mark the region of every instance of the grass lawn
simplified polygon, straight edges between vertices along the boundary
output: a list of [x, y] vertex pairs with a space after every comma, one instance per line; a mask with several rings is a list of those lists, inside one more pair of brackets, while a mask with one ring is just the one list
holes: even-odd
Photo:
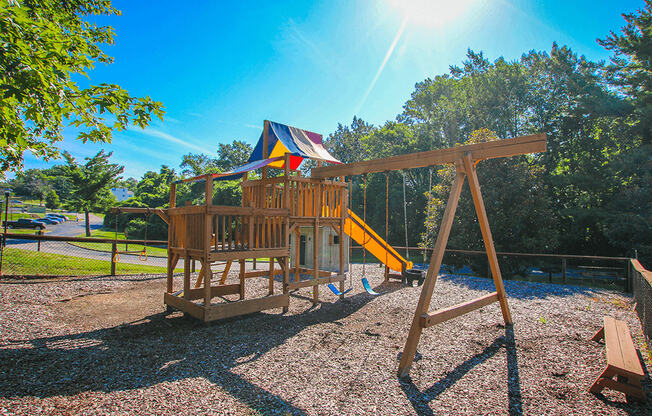
[[[22, 213], [9, 213], [9, 217], [8, 215], [10, 221], [15, 221], [19, 219], [20, 218], [31, 218], [35, 219], [37, 218], [41, 218], [42, 215], [38, 214]], [[4, 210], [0, 216], [3, 222], [6, 219]]]
[[[29, 218], [34, 219], [41, 218], [45, 217], [45, 214], [35, 213], [9, 213], [9, 217], [10, 221], [15, 221], [20, 218]], [[77, 217], [75, 214], [64, 214], [69, 220], [75, 221]], [[1, 220], [4, 221], [5, 217], [4, 210], [0, 215]], [[50, 210], [51, 213], [55, 211]]]
[[[72, 244], [81, 247], [101, 251], [111, 252], [112, 248], [112, 243], [101, 243], [79, 242], [73, 242]], [[147, 245], [147, 256], [167, 257], [167, 249]], [[114, 231], [100, 230], [95, 230], [91, 232], [91, 237], [99, 238], [114, 239], [116, 235]], [[126, 247], [125, 244], [118, 244], [117, 247], [118, 251], [143, 251], [143, 245], [135, 244], [130, 244]], [[125, 238], [124, 233], [119, 232], [117, 235], [117, 240], [124, 240]], [[81, 234], [77, 237], [85, 237], [85, 234]]]
[[[19, 229], [7, 228], [7, 233], [17, 234], [21, 234], [38, 235], [38, 231], [36, 231], [33, 229]], [[45, 235], [50, 231], [46, 229], [41, 231], [44, 233], [42, 234]], [[1, 232], [4, 232], [4, 228], [2, 228]]]
[[[91, 259], [12, 248], [5, 248], [3, 255], [3, 275], [26, 275], [30, 276], [41, 275], [84, 276], [91, 275], [106, 275], [110, 274], [111, 261]], [[124, 263], [118, 262], [116, 266], [116, 274], [134, 274], [145, 273], [149, 274], [166, 273], [167, 269], [163, 267]]]

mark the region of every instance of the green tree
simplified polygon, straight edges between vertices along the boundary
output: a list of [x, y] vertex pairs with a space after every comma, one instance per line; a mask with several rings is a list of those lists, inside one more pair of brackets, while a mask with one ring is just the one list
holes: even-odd
[[633, 108], [630, 120], [636, 127], [638, 133], [644, 144], [652, 144], [652, 0], [645, 0], [645, 6], [635, 13], [623, 14], [626, 24], [619, 33], [613, 31], [604, 39], [598, 39], [599, 44], [615, 53], [611, 60], [611, 65], [607, 68], [608, 80], [611, 84], [616, 86], [632, 100]]
[[[515, 157], [487, 160], [478, 165], [477, 172], [496, 248], [503, 251], [533, 252], [545, 253], [554, 251], [558, 243], [558, 228], [551, 210], [551, 202], [544, 191], [543, 169], [532, 162], [531, 157], [519, 156]], [[449, 248], [484, 250], [483, 240], [469, 189], [466, 184], [461, 195], [449, 241]], [[451, 186], [456, 174], [453, 165], [446, 165], [437, 171], [438, 182], [429, 194], [430, 198], [427, 209], [426, 230], [422, 235], [421, 247], [433, 247], [450, 192]], [[499, 140], [495, 133], [485, 129], [474, 131], [464, 144], [471, 144]], [[486, 272], [486, 258], [474, 257], [467, 261], [478, 273]], [[504, 271], [508, 274], [520, 272], [519, 264], [513, 264]]]
[[114, 33], [112, 27], [95, 25], [88, 17], [95, 15], [120, 15], [119, 11], [112, 6], [110, 0], [39, 0], [5, 0], [0, 3], [0, 175], [4, 176], [7, 171], [19, 172], [23, 164], [23, 153], [28, 150], [37, 157], [48, 160], [59, 156], [58, 142], [63, 139], [62, 129], [69, 124], [79, 129], [78, 138], [84, 142], [110, 142], [114, 130], [120, 131], [133, 124], [142, 128], [148, 125], [153, 114], [161, 118], [163, 114], [162, 104], [151, 99], [134, 97], [118, 85], [103, 83], [82, 88], [72, 79], [77, 75], [86, 75], [97, 63], [110, 64], [113, 59], [101, 50], [101, 46], [113, 44]]
[[611, 244], [622, 254], [633, 256], [637, 254], [647, 268], [652, 267], [652, 1], [646, 0], [643, 8], [634, 13], [623, 15], [626, 23], [619, 33], [611, 32], [604, 40], [597, 40], [601, 45], [615, 53], [607, 69], [608, 81], [624, 95], [632, 110], [624, 116], [624, 126], [619, 130], [622, 136], [631, 138], [629, 146], [623, 148], [615, 155], [614, 174], [616, 185], [611, 198], [607, 201], [604, 214], [605, 234]]
[[64, 152], [66, 164], [62, 170], [72, 186], [71, 198], [66, 203], [67, 207], [78, 212], [83, 211], [85, 216], [85, 224], [86, 236], [90, 236], [89, 212], [93, 211], [98, 212], [105, 210], [116, 201], [110, 191], [110, 187], [124, 170], [124, 167], [109, 161], [112, 153], [105, 154], [103, 150], [92, 157], [86, 159], [86, 164], [78, 164], [68, 152]]
[[345, 126], [338, 123], [337, 129], [327, 137], [324, 143], [326, 147], [333, 156], [344, 163], [349, 163], [357, 161], [364, 160], [369, 156], [367, 150], [363, 144], [363, 139], [374, 130], [374, 126], [357, 117], [354, 117], [350, 126]]
[[55, 209], [59, 208], [60, 204], [60, 200], [59, 197], [54, 189], [50, 188], [47, 192], [45, 196], [46, 206], [49, 209]]
[[39, 169], [29, 169], [22, 172], [18, 172], [15, 178], [8, 182], [16, 196], [20, 196], [34, 198], [36, 197], [37, 188], [44, 186], [44, 179], [42, 171]]
[[176, 178], [175, 171], [167, 166], [163, 164], [159, 172], [149, 171], [145, 173], [135, 189], [134, 197], [146, 206], [151, 208], [162, 207], [169, 203], [169, 189], [170, 185]]
[[217, 158], [212, 158], [205, 154], [196, 154], [190, 153], [182, 156], [182, 161], [180, 165], [182, 175], [188, 177], [193, 177], [208, 173], [217, 173], [221, 171], [220, 162]]
[[220, 143], [217, 150], [218, 158], [216, 166], [224, 172], [245, 164], [253, 151], [253, 147], [244, 141], [239, 140], [235, 140], [230, 144], [226, 144]]

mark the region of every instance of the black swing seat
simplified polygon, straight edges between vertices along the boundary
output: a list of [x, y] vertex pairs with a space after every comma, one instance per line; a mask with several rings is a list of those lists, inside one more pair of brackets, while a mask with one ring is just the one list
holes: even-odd
[[425, 277], [425, 271], [418, 269], [407, 269], [402, 274], [403, 280], [401, 281], [405, 284], [409, 284], [409, 286], [413, 286], [413, 282], [416, 280], [419, 287], [423, 284]]

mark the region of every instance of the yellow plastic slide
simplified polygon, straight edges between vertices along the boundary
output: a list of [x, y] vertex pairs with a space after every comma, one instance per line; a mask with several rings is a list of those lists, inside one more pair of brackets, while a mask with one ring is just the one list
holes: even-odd
[[381, 262], [394, 271], [401, 272], [403, 264], [405, 264], [405, 269], [412, 269], [413, 263], [406, 260], [383, 239], [376, 233], [354, 213], [348, 209], [348, 216], [345, 221], [345, 225], [344, 232], [348, 235], [372, 254]]

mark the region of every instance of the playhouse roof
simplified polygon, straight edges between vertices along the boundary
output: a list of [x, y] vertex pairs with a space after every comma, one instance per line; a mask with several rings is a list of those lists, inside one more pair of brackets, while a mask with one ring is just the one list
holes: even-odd
[[[263, 160], [264, 131], [261, 135], [247, 163], [228, 172], [211, 174], [212, 178], [216, 180], [231, 180], [241, 178], [244, 173], [267, 166], [284, 168], [285, 162], [284, 157], [285, 153], [290, 153], [290, 169], [294, 170], [298, 168], [302, 161], [307, 158], [332, 163], [341, 163], [326, 150], [322, 142], [322, 135], [312, 132], [269, 121], [268, 146], [269, 157]], [[185, 179], [177, 182], [188, 182], [204, 179], [204, 174], [196, 177]]]
[[[300, 164], [305, 158], [332, 163], [341, 163], [330, 154], [324, 147], [322, 141], [322, 135], [312, 132], [270, 121], [269, 124], [269, 139], [268, 144], [269, 158], [281, 157], [281, 160], [274, 161], [268, 164], [273, 167], [283, 168], [285, 162], [283, 157], [285, 153], [290, 153], [290, 169], [297, 169]], [[248, 162], [251, 162], [263, 159], [263, 144], [264, 133], [262, 133]]]

